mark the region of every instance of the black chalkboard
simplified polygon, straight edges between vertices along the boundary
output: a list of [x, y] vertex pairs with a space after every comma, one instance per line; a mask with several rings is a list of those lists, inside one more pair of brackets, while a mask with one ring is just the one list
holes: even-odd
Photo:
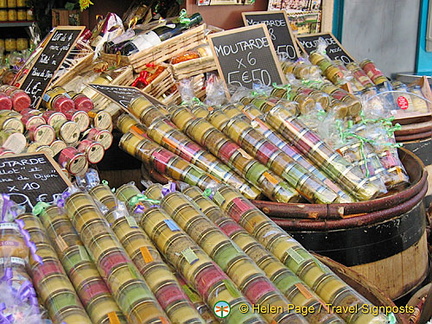
[[8, 194], [12, 200], [21, 205], [25, 206], [26, 211], [30, 212], [37, 202], [41, 201], [49, 203], [54, 202], [56, 198], [61, 197], [61, 193], [71, 185], [71, 182], [67, 179], [57, 163], [50, 157], [43, 153], [36, 153], [34, 154], [21, 154], [0, 158], [0, 193]]
[[351, 62], [355, 62], [354, 58], [346, 51], [335, 37], [330, 33], [320, 33], [316, 34], [304, 35], [299, 35], [296, 37], [300, 47], [303, 51], [309, 55], [312, 51], [316, 50], [319, 38], [323, 38], [327, 45], [326, 49], [326, 53], [329, 58], [333, 60], [339, 60], [346, 64]]
[[227, 85], [236, 86], [240, 86], [253, 89], [257, 86], [269, 86], [274, 83], [278, 84], [282, 84], [286, 83], [282, 70], [275, 51], [272, 45], [268, 31], [265, 24], [260, 24], [252, 26], [243, 27], [230, 30], [209, 35], [209, 39], [211, 46], [218, 68], [219, 73], [223, 78]]
[[127, 109], [131, 101], [137, 97], [142, 96], [148, 100], [154, 105], [164, 105], [162, 103], [152, 96], [141, 91], [138, 88], [129, 86], [116, 86], [112, 85], [110, 86], [106, 85], [94, 84], [88, 84], [93, 88], [101, 94], [114, 101], [124, 108]]
[[254, 25], [262, 23], [266, 24], [272, 41], [277, 54], [282, 60], [297, 60], [300, 56], [298, 47], [292, 34], [287, 16], [285, 11], [259, 11], [257, 12], [244, 12], [242, 13], [244, 24], [247, 26]]
[[81, 33], [86, 28], [83, 26], [61, 26], [55, 28], [44, 41], [42, 49], [34, 63], [28, 70], [25, 79], [20, 86], [30, 97], [32, 100], [32, 107], [37, 108], [56, 71], [58, 70], [62, 63], [74, 46]]

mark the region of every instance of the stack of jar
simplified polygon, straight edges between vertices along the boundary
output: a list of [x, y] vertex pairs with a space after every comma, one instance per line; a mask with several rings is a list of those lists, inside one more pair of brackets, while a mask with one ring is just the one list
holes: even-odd
[[[25, 0], [0, 0], [0, 23], [5, 22], [13, 22], [34, 21], [33, 13], [31, 9], [27, 7]], [[26, 37], [19, 37], [17, 38], [12, 35], [8, 35], [5, 39], [0, 39], [0, 47], [3, 47], [7, 52], [20, 51], [27, 49], [29, 46], [29, 39]]]
[[33, 21], [34, 18], [32, 10], [28, 7], [25, 0], [0, 0], [0, 22], [13, 21]]
[[43, 111], [29, 107], [31, 102], [29, 97], [24, 91], [11, 86], [1, 86], [0, 91], [0, 137], [0, 144], [2, 148], [1, 155], [26, 152], [30, 153], [39, 152], [44, 152], [51, 156], [56, 158], [60, 165], [73, 175], [85, 174], [89, 164], [95, 164], [101, 161], [107, 149], [111, 146], [113, 138], [111, 133], [112, 127], [111, 115], [103, 111], [95, 111], [92, 100], [80, 93], [68, 93], [59, 87], [49, 90], [42, 99], [42, 106], [48, 110]]

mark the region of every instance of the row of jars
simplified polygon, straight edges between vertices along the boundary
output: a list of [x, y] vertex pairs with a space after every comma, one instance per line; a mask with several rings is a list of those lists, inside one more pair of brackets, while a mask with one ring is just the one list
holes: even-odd
[[8, 8], [4, 9], [0, 7], [0, 22], [24, 21], [34, 21], [33, 10], [29, 8]]
[[25, 50], [29, 48], [29, 39], [27, 38], [15, 38], [9, 37], [5, 39], [0, 39], [0, 48], [3, 48], [6, 52], [21, 51]]

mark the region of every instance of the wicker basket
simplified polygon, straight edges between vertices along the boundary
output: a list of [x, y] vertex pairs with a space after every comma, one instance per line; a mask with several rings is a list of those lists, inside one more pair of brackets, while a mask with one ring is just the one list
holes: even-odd
[[[151, 95], [157, 99], [161, 102], [166, 105], [173, 104], [180, 104], [182, 100], [180, 93], [177, 89], [171, 93], [167, 94], [170, 89], [175, 86], [177, 81], [174, 79], [172, 73], [167, 69], [159, 75], [152, 83], [142, 90], [142, 91]], [[192, 80], [195, 96], [201, 99], [205, 96], [204, 83], [204, 74], [195, 75]]]
[[206, 24], [201, 24], [200, 26], [190, 29], [179, 35], [169, 39], [161, 43], [150, 48], [128, 56], [120, 56], [120, 58], [115, 54], [108, 54], [102, 53], [101, 58], [109, 62], [120, 62], [121, 65], [131, 65], [136, 73], [143, 70], [148, 63], [152, 63], [159, 64], [182, 52], [193, 48], [207, 42], [205, 35]]
[[[92, 65], [94, 56], [94, 52], [91, 48], [87, 48], [84, 50], [80, 51], [78, 55], [71, 60], [66, 59], [62, 66], [59, 71], [58, 70], [52, 80], [51, 87], [60, 86], [65, 84], [70, 81], [74, 78]], [[65, 70], [62, 74], [62, 67]]]
[[191, 77], [199, 74], [208, 72], [213, 71], [217, 69], [216, 63], [213, 57], [203, 57], [199, 58], [190, 60], [171, 65], [172, 74], [176, 80], [179, 80]]

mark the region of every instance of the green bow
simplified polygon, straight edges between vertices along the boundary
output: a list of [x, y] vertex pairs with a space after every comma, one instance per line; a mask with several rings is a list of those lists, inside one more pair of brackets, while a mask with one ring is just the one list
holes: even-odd
[[189, 25], [191, 20], [187, 16], [187, 11], [184, 9], [182, 9], [179, 14], [179, 22], [183, 24]]
[[43, 211], [51, 205], [45, 202], [39, 202], [33, 207], [32, 212], [32, 214], [36, 216], [40, 215]]
[[160, 204], [160, 201], [158, 200], [151, 199], [146, 196], [143, 194], [137, 194], [137, 195], [133, 197], [129, 200], [129, 204], [130, 206], [134, 206], [141, 202], [145, 202], [144, 201], [154, 204]]
[[212, 190], [210, 188], [206, 188], [203, 192], [202, 195], [206, 197], [210, 197], [212, 193]]

